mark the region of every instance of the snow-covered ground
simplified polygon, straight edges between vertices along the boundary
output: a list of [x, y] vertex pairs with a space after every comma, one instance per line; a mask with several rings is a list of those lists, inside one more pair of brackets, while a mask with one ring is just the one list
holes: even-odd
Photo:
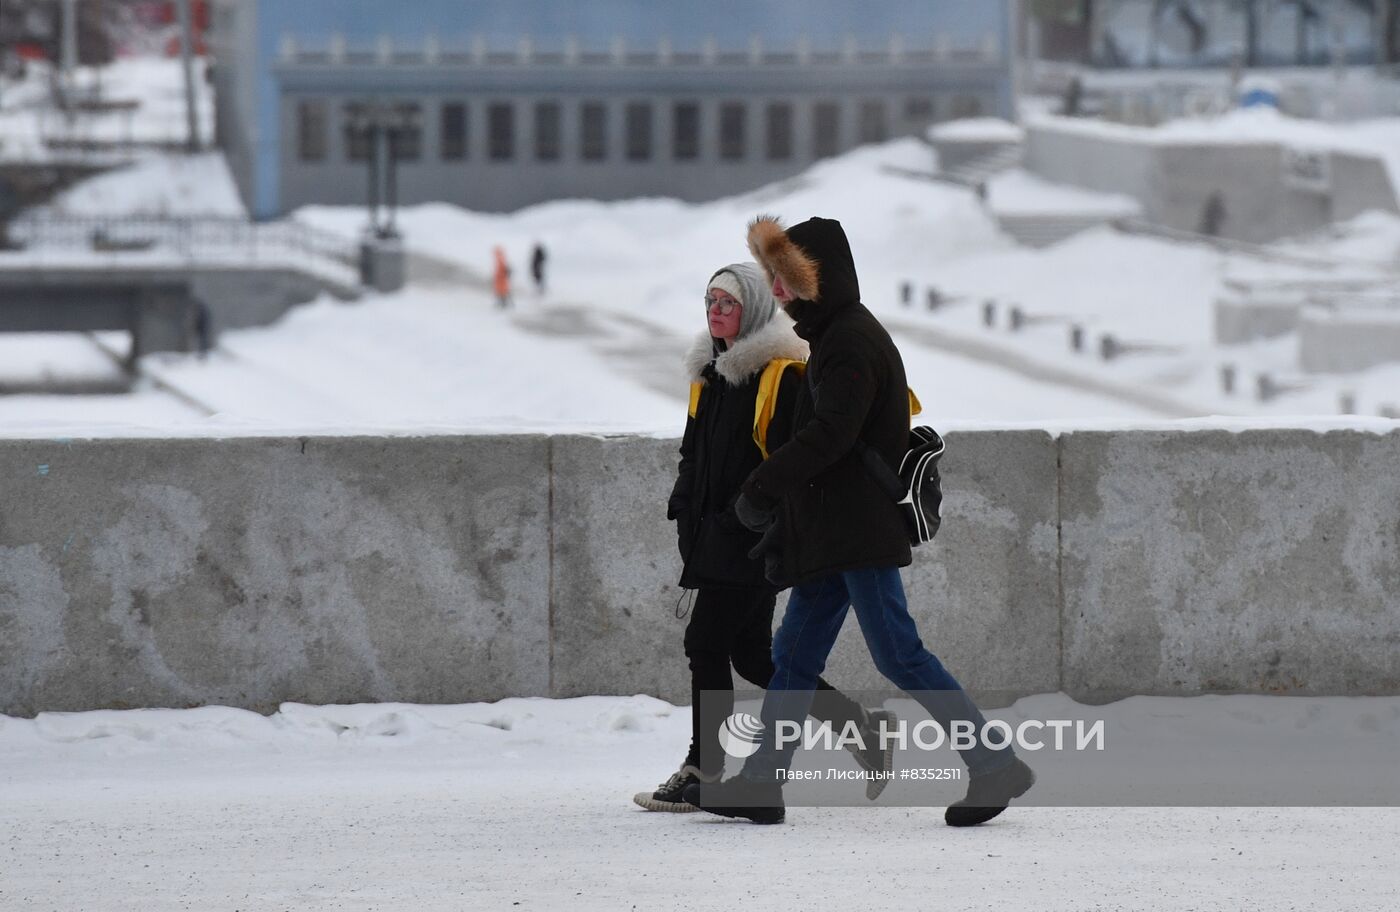
[[[1400, 875], [1392, 861], [1400, 815], [1395, 807], [1016, 807], [978, 830], [949, 830], [938, 807], [883, 806], [902, 789], [906, 803], [922, 786], [896, 781], [875, 808], [791, 807], [784, 827], [763, 827], [705, 816], [646, 813], [630, 803], [632, 793], [651, 789], [674, 769], [688, 742], [689, 711], [646, 697], [588, 697], [572, 700], [517, 699], [461, 706], [382, 705], [315, 707], [287, 703], [272, 717], [223, 708], [44, 714], [34, 720], [0, 717], [0, 907], [9, 910], [393, 910], [621, 910], [843, 909], [1228, 910], [1390, 912], [1400, 900]], [[1110, 721], [1150, 704], [1170, 755], [1190, 764], [1193, 741], [1183, 732], [1306, 718], [1329, 733], [1395, 715], [1395, 698], [1306, 700], [1278, 696], [1194, 699], [1137, 698], [1097, 709]], [[1021, 700], [1043, 713], [1075, 705], [1061, 695]], [[1290, 724], [1291, 738], [1307, 737], [1307, 725]]]
[[[860, 271], [864, 301], [890, 326], [931, 424], [966, 422], [1053, 424], [1210, 416], [1269, 416], [1281, 422], [1336, 415], [1345, 392], [1364, 416], [1400, 405], [1400, 367], [1344, 375], [1300, 375], [1295, 337], [1224, 349], [1213, 342], [1213, 303], [1233, 278], [1394, 277], [1400, 258], [1400, 217], [1371, 212], [1326, 234], [1279, 245], [1283, 250], [1340, 263], [1332, 269], [1285, 263], [1244, 253], [1098, 228], [1042, 251], [1020, 247], [1000, 232], [993, 213], [962, 188], [902, 177], [898, 170], [927, 171], [931, 154], [925, 144], [908, 139], [860, 149], [755, 192], [698, 205], [665, 199], [552, 202], [510, 214], [475, 213], [441, 203], [407, 208], [398, 219], [410, 251], [453, 265], [466, 280], [455, 287], [413, 285], [396, 295], [370, 295], [353, 306], [324, 301], [298, 309], [273, 327], [225, 333], [213, 357], [153, 355], [142, 366], [158, 383], [116, 406], [112, 399], [0, 398], [0, 419], [9, 434], [40, 433], [58, 426], [107, 433], [168, 428], [184, 433], [241, 430], [542, 429], [679, 431], [686, 392], [678, 357], [704, 323], [700, 297], [712, 270], [747, 257], [744, 226], [758, 212], [778, 213], [792, 223], [818, 213], [844, 222]], [[1077, 192], [1014, 171], [992, 182], [992, 204], [1016, 211], [1126, 211], [1126, 201]], [[134, 169], [74, 190], [62, 203], [87, 212], [153, 198], [175, 206], [158, 168]], [[495, 311], [484, 281], [497, 243], [515, 266], [517, 308]], [[366, 216], [356, 207], [310, 207], [295, 218], [349, 238], [359, 235]], [[1068, 348], [1070, 322], [1084, 326], [1091, 349], [1105, 333], [1142, 350], [1109, 363]], [[40, 347], [53, 365], [87, 360], [91, 340], [11, 338], [0, 346]], [[190, 183], [205, 201], [233, 195], [226, 172], [195, 162]], [[528, 286], [526, 263], [537, 241], [549, 249], [549, 293], [538, 297]], [[1253, 399], [1254, 376], [1265, 371], [1291, 391], [1268, 403]], [[1014, 304], [1035, 323], [1015, 335], [1005, 329], [1005, 313]], [[1220, 389], [1220, 368], [1227, 363], [1237, 370], [1240, 391], [1227, 396]], [[922, 307], [926, 287], [937, 287], [952, 303], [932, 313]], [[998, 328], [981, 325], [985, 300], [998, 306]], [[185, 406], [172, 409], [160, 382], [185, 393]], [[913, 307], [901, 307], [898, 289], [907, 281], [916, 287]]]

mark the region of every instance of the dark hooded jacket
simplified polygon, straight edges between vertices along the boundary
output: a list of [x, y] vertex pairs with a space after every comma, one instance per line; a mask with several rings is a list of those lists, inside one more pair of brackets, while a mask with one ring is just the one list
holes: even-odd
[[[700, 335], [685, 361], [691, 380], [704, 383], [694, 416], [687, 421], [676, 482], [668, 504], [668, 518], [676, 520], [684, 568], [680, 583], [683, 588], [736, 587], [768, 587], [762, 560], [748, 557], [760, 537], [739, 523], [732, 508], [744, 481], [763, 458], [753, 438], [755, 404], [762, 372], [772, 359], [804, 360], [808, 346], [794, 335], [791, 320], [779, 312], [752, 334], [742, 338], [728, 351], [717, 350], [708, 333]], [[766, 440], [770, 450], [789, 439], [793, 406], [803, 381], [791, 368], [784, 373]], [[762, 276], [754, 268], [754, 286], [763, 291]]]
[[838, 221], [814, 218], [785, 230], [776, 220], [762, 216], [750, 226], [749, 243], [754, 256], [771, 277], [778, 274], [796, 297], [785, 309], [795, 320], [797, 334], [811, 344], [809, 364], [794, 407], [791, 439], [751, 472], [743, 489], [760, 506], [776, 506], [780, 524], [778, 574], [775, 584], [790, 585], [853, 569], [910, 565], [911, 549], [898, 508], [870, 476], [855, 446], [861, 440], [895, 469], [908, 446], [910, 425], [908, 390], [902, 359], [886, 330], [861, 302], [858, 281], [848, 241]]

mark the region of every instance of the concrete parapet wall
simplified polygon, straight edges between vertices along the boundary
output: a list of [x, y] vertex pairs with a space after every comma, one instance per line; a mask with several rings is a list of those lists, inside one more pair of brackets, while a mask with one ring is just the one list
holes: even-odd
[[210, 309], [213, 326], [216, 331], [266, 325], [274, 322], [294, 306], [312, 301], [321, 294], [332, 290], [311, 274], [290, 269], [272, 268], [207, 268], [191, 272], [191, 292]]
[[219, 704], [271, 711], [282, 701], [325, 702], [393, 701], [452, 702], [549, 693], [548, 506], [549, 440], [543, 437], [389, 439], [352, 438], [195, 440], [0, 441], [4, 510], [0, 517], [0, 712], [25, 715], [44, 710]]
[[[689, 701], [674, 529], [663, 515], [677, 460], [676, 441], [649, 438], [523, 435], [403, 438], [0, 440], [0, 713], [26, 715], [48, 710], [220, 704], [270, 711], [281, 702], [475, 702], [512, 695], [651, 694], [677, 702]], [[1276, 692], [1307, 694], [1400, 694], [1400, 434], [1278, 432], [961, 432], [947, 435], [945, 528], [904, 573], [911, 607], [925, 641], [976, 695], [992, 702], [1056, 689], [1090, 701], [1137, 693]], [[828, 679], [850, 690], [882, 687], [851, 618], [826, 670]]]
[[1179, 695], [1206, 692], [1269, 692], [1317, 695], [1370, 695], [1400, 693], [1400, 472], [1400, 433], [1273, 431], [1174, 433], [1073, 433], [1061, 437], [1061, 543], [1063, 610], [1063, 689], [1078, 700], [1105, 701], [1133, 694]]

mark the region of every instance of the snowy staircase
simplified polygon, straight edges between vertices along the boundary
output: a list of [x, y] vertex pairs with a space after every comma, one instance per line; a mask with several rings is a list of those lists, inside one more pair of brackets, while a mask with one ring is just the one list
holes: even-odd
[[1022, 245], [1037, 248], [1048, 247], [1081, 232], [1114, 222], [1117, 217], [1107, 213], [1060, 214], [1056, 213], [1035, 213], [1031, 214], [998, 214], [996, 218], [1000, 228]]
[[1023, 150], [1020, 144], [1006, 146], [995, 151], [963, 163], [944, 172], [944, 176], [969, 185], [978, 185], [1003, 172], [1019, 166], [1023, 158]]

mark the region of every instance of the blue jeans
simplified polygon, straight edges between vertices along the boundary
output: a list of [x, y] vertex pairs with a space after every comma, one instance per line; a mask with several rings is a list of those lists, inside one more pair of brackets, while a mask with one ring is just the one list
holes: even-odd
[[979, 737], [975, 747], [959, 751], [973, 776], [992, 771], [1011, 763], [1015, 755], [1009, 747], [993, 749], [981, 743], [980, 736], [985, 719], [958, 682], [922, 643], [915, 622], [909, 614], [899, 570], [893, 567], [842, 572], [793, 588], [773, 645], [775, 672], [765, 695], [762, 712], [766, 733], [762, 748], [745, 762], [743, 777], [772, 783], [776, 770], [789, 768], [797, 744], [791, 742], [778, 751], [774, 738], [778, 722], [806, 720], [816, 684], [849, 610], [853, 606], [867, 646], [878, 670], [899, 688], [911, 693], [940, 725], [951, 734], [950, 723], [961, 719], [972, 723]]

